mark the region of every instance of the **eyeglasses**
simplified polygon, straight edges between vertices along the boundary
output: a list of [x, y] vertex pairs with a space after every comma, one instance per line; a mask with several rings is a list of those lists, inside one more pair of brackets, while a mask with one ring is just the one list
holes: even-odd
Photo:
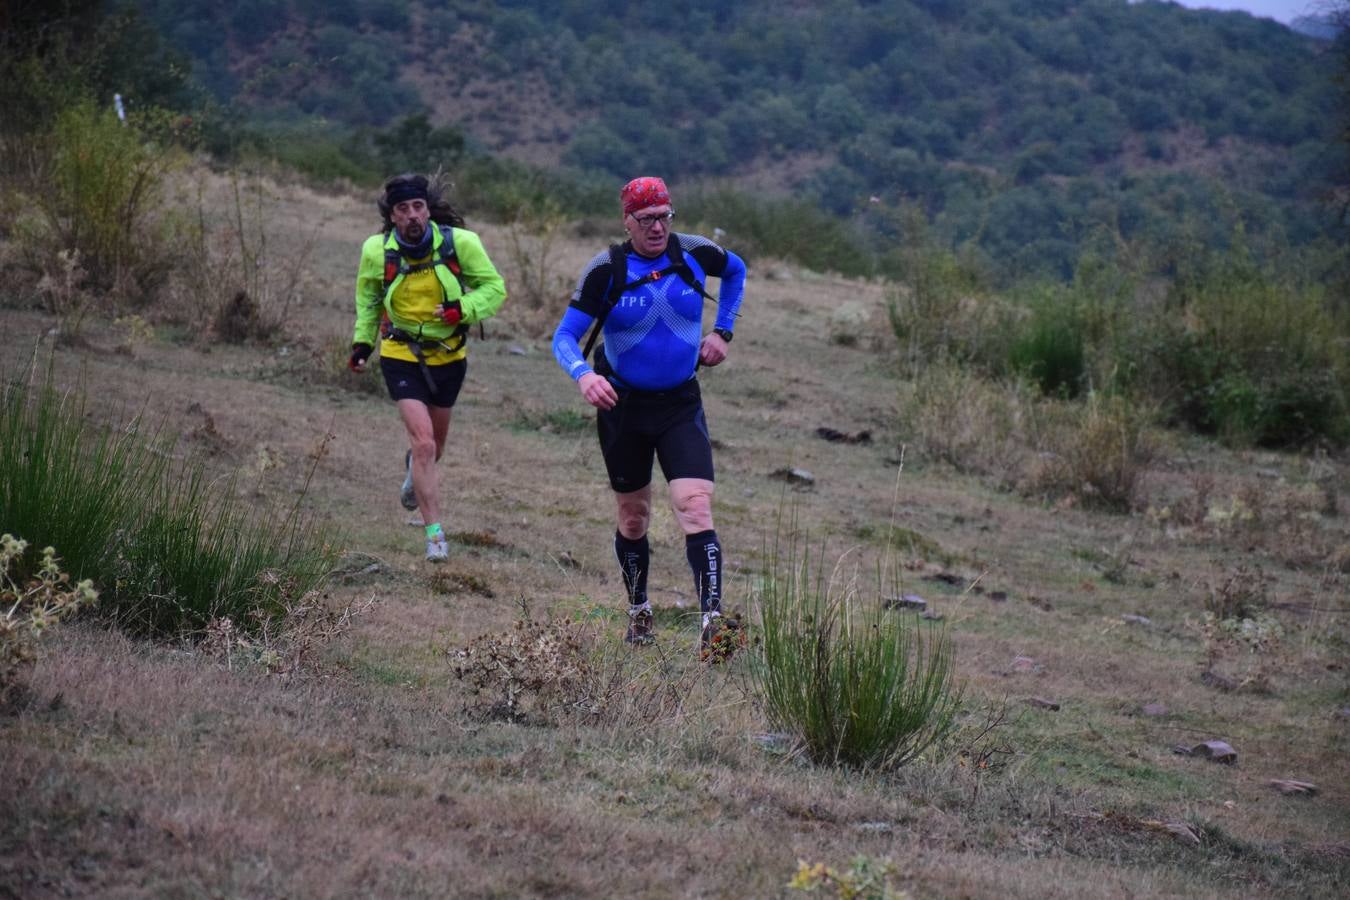
[[644, 230], [649, 230], [658, 222], [667, 224], [671, 222], [675, 215], [674, 210], [663, 214], [646, 215], [640, 216], [634, 215], [632, 216], [639, 226]]

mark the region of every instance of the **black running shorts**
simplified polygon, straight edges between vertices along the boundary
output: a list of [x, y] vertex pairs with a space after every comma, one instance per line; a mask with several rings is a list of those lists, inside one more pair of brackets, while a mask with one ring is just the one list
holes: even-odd
[[466, 358], [444, 364], [426, 366], [436, 389], [433, 393], [418, 363], [402, 360], [381, 358], [380, 366], [389, 394], [394, 401], [409, 399], [417, 400], [427, 405], [445, 408], [453, 407], [464, 382], [467, 365]]
[[641, 489], [651, 482], [653, 457], [659, 460], [662, 472], [668, 481], [678, 478], [714, 479], [711, 444], [697, 380], [691, 380], [669, 391], [653, 392], [619, 390], [619, 403], [612, 410], [599, 410], [597, 418], [598, 435], [611, 486], [615, 492], [627, 493]]

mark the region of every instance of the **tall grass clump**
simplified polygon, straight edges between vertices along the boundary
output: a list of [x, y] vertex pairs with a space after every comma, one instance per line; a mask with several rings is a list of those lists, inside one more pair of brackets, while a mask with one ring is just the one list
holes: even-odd
[[875, 596], [862, 594], [856, 578], [843, 579], [837, 566], [827, 580], [822, 560], [797, 547], [795, 536], [784, 549], [776, 539], [760, 601], [761, 648], [753, 668], [771, 726], [791, 733], [814, 763], [864, 769], [889, 770], [909, 762], [949, 732], [962, 701], [962, 691], [955, 683], [951, 640], [940, 627], [898, 610], [886, 610], [882, 594], [883, 580], [878, 572]]
[[1008, 361], [1010, 368], [1034, 381], [1045, 395], [1075, 397], [1087, 386], [1087, 345], [1081, 313], [1073, 291], [1053, 285], [1042, 285], [1029, 304], [1029, 314], [1012, 341]]
[[48, 382], [39, 386], [7, 385], [0, 401], [0, 528], [24, 535], [37, 544], [61, 546], [73, 577], [93, 580], [100, 590], [102, 611], [133, 633], [165, 636], [202, 629], [213, 619], [227, 616], [238, 622], [257, 623], [283, 615], [288, 603], [316, 587], [332, 567], [336, 550], [302, 520], [297, 507], [274, 518], [239, 501], [231, 483], [211, 483], [198, 462], [176, 460], [150, 436], [140, 433], [137, 420], [122, 428], [95, 425], [86, 418], [86, 405], [81, 393], [60, 393]]

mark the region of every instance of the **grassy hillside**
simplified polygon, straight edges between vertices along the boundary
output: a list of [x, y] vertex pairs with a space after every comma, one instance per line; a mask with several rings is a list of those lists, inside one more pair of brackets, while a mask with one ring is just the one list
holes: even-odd
[[838, 215], [859, 217], [871, 234], [894, 237], [893, 207], [916, 203], [944, 241], [978, 247], [1000, 273], [1070, 275], [1081, 250], [1105, 233], [1159, 247], [1194, 238], [1221, 245], [1239, 220], [1262, 241], [1303, 246], [1327, 234], [1333, 218], [1319, 204], [1338, 174], [1333, 77], [1341, 55], [1270, 20], [1123, 0], [993, 1], [970, 5], [902, 0], [800, 4], [695, 2], [668, 10], [596, 1], [429, 4], [410, 0], [328, 3], [259, 0], [229, 5], [149, 2], [139, 4], [171, 43], [191, 57], [196, 77], [235, 112], [225, 143], [239, 140], [238, 125], [339, 140], [347, 159], [368, 158], [371, 136], [421, 112], [483, 150], [536, 164], [625, 178], [641, 170], [779, 195], [797, 194]]
[[[1238, 451], [1149, 429], [1134, 502], [1126, 514], [1096, 510], [1093, 491], [1046, 477], [1067, 454], [1052, 436], [1076, 422], [1072, 409], [915, 361], [891, 333], [885, 285], [825, 276], [770, 258], [756, 266], [729, 362], [702, 375], [718, 466], [717, 526], [727, 548], [729, 602], [754, 616], [774, 525], [786, 509], [827, 549], [836, 587], [874, 605], [876, 563], [898, 562], [903, 593], [921, 595], [951, 634], [969, 702], [954, 740], [895, 773], [860, 773], [810, 765], [769, 727], [748, 672], [752, 651], [720, 668], [697, 662], [690, 581], [673, 516], [661, 507], [654, 518], [652, 585], [661, 642], [648, 652], [625, 649], [610, 507], [588, 410], [550, 356], [544, 335], [560, 308], [526, 294], [541, 238], [471, 215], [515, 295], [477, 341], [442, 472], [453, 559], [438, 570], [421, 561], [421, 530], [398, 505], [403, 439], [389, 402], [343, 369], [357, 247], [377, 221], [368, 196], [315, 194], [294, 184], [193, 170], [169, 193], [224, 229], [207, 245], [220, 254], [258, 239], [295, 265], [255, 294], [286, 327], [226, 333], [207, 307], [197, 328], [155, 324], [152, 309], [114, 321], [94, 306], [75, 341], [53, 347], [50, 313], [0, 305], [0, 344], [9, 360], [50, 361], [58, 385], [86, 384], [95, 421], [145, 407], [216, 472], [240, 471], [240, 500], [294, 503], [345, 532], [344, 558], [321, 601], [271, 636], [214, 630], [180, 642], [134, 640], [97, 619], [54, 631], [22, 691], [0, 709], [0, 896], [231, 895], [788, 897], [800, 862], [914, 897], [1341, 896], [1350, 886], [1350, 768], [1346, 763], [1347, 465], [1337, 456]], [[521, 722], [492, 715], [494, 695], [455, 675], [458, 651], [512, 635], [527, 608], [532, 621], [578, 621], [580, 646], [618, 692], [607, 716], [543, 701]], [[549, 277], [569, 278], [618, 225], [608, 220], [559, 228], [547, 250]], [[1232, 744], [1235, 766], [1173, 752], [1212, 739]], [[1312, 782], [1316, 794], [1281, 794], [1273, 780]], [[837, 311], [826, 328], [800, 327], [822, 305]], [[789, 468], [810, 470], [811, 486], [782, 480]], [[871, 441], [825, 441], [822, 428]]]

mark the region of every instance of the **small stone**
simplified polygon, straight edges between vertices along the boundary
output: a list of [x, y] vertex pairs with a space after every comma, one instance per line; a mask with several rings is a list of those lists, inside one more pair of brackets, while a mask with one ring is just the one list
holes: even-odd
[[885, 599], [883, 606], [887, 609], [926, 610], [927, 606], [927, 600], [917, 595], [907, 594], [897, 597], [890, 597]]
[[1153, 702], [1144, 705], [1141, 710], [1144, 715], [1152, 717], [1159, 717], [1168, 714], [1168, 708], [1162, 703]]
[[931, 621], [942, 621], [944, 616], [930, 609], [926, 609], [921, 615], [920, 618]]
[[792, 468], [781, 468], [771, 473], [770, 477], [796, 485], [807, 486], [814, 485], [815, 479], [814, 475], [806, 469], [794, 467]]
[[1013, 659], [1011, 666], [1012, 671], [1019, 672], [1032, 672], [1040, 669], [1040, 666], [1036, 663], [1034, 659], [1026, 656], [1018, 656]]
[[1005, 602], [1008, 598], [1006, 591], [995, 590], [988, 593], [988, 599], [994, 602]]
[[1167, 823], [1156, 821], [1142, 821], [1144, 825], [1172, 835], [1185, 843], [1195, 846], [1200, 846], [1202, 842], [1199, 836], [1192, 827], [1184, 823], [1176, 822]]
[[1145, 616], [1132, 614], [1123, 614], [1120, 619], [1129, 624], [1135, 624], [1143, 626], [1149, 626], [1152, 624], [1151, 619]]
[[1227, 742], [1220, 740], [1211, 740], [1193, 746], [1189, 748], [1181, 747], [1174, 748], [1174, 752], [1184, 755], [1195, 756], [1208, 759], [1212, 761], [1230, 765], [1235, 764], [1237, 760], [1237, 752]]
[[507, 349], [510, 355], [522, 356], [527, 355], [527, 350], [523, 347], [519, 345], [513, 345]]
[[793, 741], [790, 735], [779, 733], [760, 733], [752, 735], [752, 740], [765, 751], [775, 753], [784, 754], [791, 750]]
[[857, 830], [876, 833], [889, 833], [892, 829], [892, 824], [885, 822], [862, 822], [855, 826]]
[[1269, 785], [1285, 795], [1300, 796], [1309, 796], [1314, 795], [1319, 791], [1315, 784], [1292, 780], [1275, 779], [1270, 781]]
[[1053, 711], [1057, 711], [1061, 708], [1059, 703], [1042, 697], [1029, 697], [1023, 701], [1029, 705]]

